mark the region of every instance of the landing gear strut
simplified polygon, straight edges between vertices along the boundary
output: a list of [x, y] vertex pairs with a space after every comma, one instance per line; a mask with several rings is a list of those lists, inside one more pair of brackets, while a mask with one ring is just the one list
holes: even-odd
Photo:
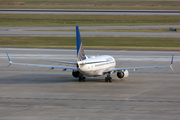
[[83, 76], [85, 75], [79, 74], [79, 82], [82, 82], [80, 81], [85, 82], [86, 80], [87, 79]]
[[109, 74], [108, 72], [107, 77], [105, 77], [105, 82], [112, 82], [112, 78], [110, 76], [110, 72]]

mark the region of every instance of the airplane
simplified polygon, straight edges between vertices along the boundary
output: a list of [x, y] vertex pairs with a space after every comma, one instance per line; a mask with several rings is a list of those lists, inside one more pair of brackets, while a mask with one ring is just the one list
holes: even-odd
[[81, 38], [79, 28], [80, 27], [76, 26], [76, 34], [77, 52], [77, 62], [60, 61], [52, 60], [47, 60], [47, 61], [60, 63], [71, 64], [76, 66], [77, 67], [62, 66], [46, 65], [34, 64], [20, 63], [16, 63], [12, 62], [7, 52], [6, 52], [8, 59], [10, 63], [8, 66], [8, 68], [11, 64], [18, 65], [34, 66], [41, 67], [46, 67], [52, 69], [56, 68], [63, 69], [63, 71], [70, 70], [72, 70], [72, 76], [76, 78], [79, 78], [79, 82], [85, 82], [86, 80], [85, 76], [90, 77], [94, 77], [106, 75], [105, 80], [105, 82], [112, 82], [112, 79], [111, 74], [117, 72], [117, 77], [121, 79], [129, 76], [129, 74], [128, 70], [146, 69], [153, 68], [162, 68], [169, 67], [174, 71], [172, 67], [174, 54], [173, 56], [172, 54], [171, 64], [166, 66], [158, 66], [140, 67], [135, 67], [119, 68], [115, 68], [116, 64], [116, 63], [115, 59], [111, 56], [107, 55], [95, 56], [91, 56], [89, 57], [85, 54], [81, 40]]

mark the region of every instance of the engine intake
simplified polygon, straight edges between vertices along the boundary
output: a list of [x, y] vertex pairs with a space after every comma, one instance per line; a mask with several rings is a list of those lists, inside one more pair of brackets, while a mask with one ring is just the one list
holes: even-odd
[[117, 77], [121, 79], [129, 76], [129, 74], [128, 70], [124, 70], [126, 71], [118, 71], [117, 73]]
[[72, 73], [73, 77], [78, 78], [80, 73], [79, 71], [73, 71]]

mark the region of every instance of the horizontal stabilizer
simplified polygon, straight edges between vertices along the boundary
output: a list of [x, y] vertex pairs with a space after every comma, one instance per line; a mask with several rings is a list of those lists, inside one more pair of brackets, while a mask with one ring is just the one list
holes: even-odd
[[63, 63], [68, 64], [72, 64], [76, 65], [77, 63], [78, 62], [74, 62], [62, 61], [50, 60], [44, 60], [47, 61], [52, 62]]

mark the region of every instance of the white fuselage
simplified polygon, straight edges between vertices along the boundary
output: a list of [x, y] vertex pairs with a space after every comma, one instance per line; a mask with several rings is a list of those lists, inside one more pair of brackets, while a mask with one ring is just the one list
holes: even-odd
[[105, 75], [104, 74], [104, 72], [108, 71], [110, 69], [115, 68], [116, 64], [115, 60], [112, 56], [104, 55], [102, 56], [98, 56], [90, 58], [87, 59], [82, 61], [78, 61], [78, 69], [80, 73], [86, 76], [92, 77]]

